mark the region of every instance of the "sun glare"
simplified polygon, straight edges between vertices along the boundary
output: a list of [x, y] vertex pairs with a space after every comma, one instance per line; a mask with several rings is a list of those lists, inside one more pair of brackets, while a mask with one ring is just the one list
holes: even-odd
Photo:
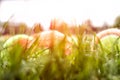
[[75, 20], [76, 24], [80, 24], [85, 21], [85, 20], [90, 19], [94, 25], [103, 25], [104, 21], [105, 22], [111, 25], [112, 23], [113, 25], [114, 20], [120, 13], [120, 8], [119, 10], [120, 5], [119, 4], [119, 0], [37, 0], [39, 1], [31, 0], [23, 0], [21, 1], [15, 0], [11, 1], [2, 1], [0, 8], [0, 20], [2, 21], [6, 21], [10, 19], [11, 20], [18, 22], [24, 22], [30, 26], [31, 26], [36, 22], [41, 22], [45, 29], [47, 29], [50, 23], [51, 19], [55, 18], [59, 18], [64, 20], [69, 23], [70, 23]]

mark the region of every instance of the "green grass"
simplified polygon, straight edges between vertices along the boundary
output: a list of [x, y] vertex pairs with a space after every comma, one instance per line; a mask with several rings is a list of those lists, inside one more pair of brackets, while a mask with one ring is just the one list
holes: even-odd
[[96, 44], [94, 34], [89, 35], [87, 34], [76, 34], [75, 37], [76, 37], [76, 41], [75, 42], [73, 38], [72, 41], [72, 50], [71, 54], [66, 56], [64, 53], [64, 46], [65, 42], [64, 40], [55, 44], [54, 47], [50, 48], [51, 49], [45, 48], [38, 48], [37, 41], [38, 40], [35, 41], [29, 49], [23, 49], [20, 45], [16, 45], [10, 50], [6, 48], [2, 48], [2, 44], [5, 43], [1, 41], [0, 61], [0, 80], [120, 80], [120, 53], [118, 49], [113, 50], [112, 48], [109, 52], [106, 51], [105, 53], [104, 49], [103, 44], [100, 43]]

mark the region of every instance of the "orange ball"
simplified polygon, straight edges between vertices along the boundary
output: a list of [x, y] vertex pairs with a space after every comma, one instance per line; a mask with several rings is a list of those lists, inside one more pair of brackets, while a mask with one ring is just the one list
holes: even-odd
[[71, 44], [68, 39], [63, 33], [53, 30], [48, 30], [50, 31], [43, 31], [43, 32], [32, 35], [35, 39], [35, 40], [38, 39], [40, 40], [38, 40], [39, 44], [40, 47], [50, 48], [54, 47], [56, 43], [63, 42], [61, 41], [65, 42], [65, 54], [70, 54], [71, 51], [70, 50]]

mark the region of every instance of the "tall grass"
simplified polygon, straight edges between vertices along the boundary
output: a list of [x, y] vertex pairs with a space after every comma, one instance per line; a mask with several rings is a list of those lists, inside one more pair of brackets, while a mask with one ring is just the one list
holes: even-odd
[[[1, 48], [0, 55], [0, 80], [119, 80], [120, 78], [120, 60], [119, 55], [120, 57], [120, 52], [118, 48], [116, 48], [120, 46], [116, 46], [115, 50], [113, 50], [114, 48], [107, 52], [104, 51], [104, 48], [100, 41], [97, 45], [95, 41], [95, 36], [94, 34], [88, 35], [90, 34], [81, 33], [83, 34], [77, 34], [73, 36], [76, 38], [71, 37], [72, 46], [71, 47], [71, 54], [67, 55], [66, 56], [64, 52], [65, 42], [66, 44], [65, 40], [62, 41], [55, 44], [54, 45], [53, 47], [49, 48], [39, 48], [38, 45], [38, 40], [34, 41], [30, 48], [26, 49], [24, 49], [19, 45], [17, 44], [10, 49], [6, 48]], [[117, 40], [116, 43], [112, 43], [115, 45], [117, 45]], [[1, 44], [3, 44], [2, 41]]]

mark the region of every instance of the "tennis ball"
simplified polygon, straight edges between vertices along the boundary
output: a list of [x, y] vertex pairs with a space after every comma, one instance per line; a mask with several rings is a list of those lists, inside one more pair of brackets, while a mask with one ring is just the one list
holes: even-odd
[[110, 51], [109, 52], [113, 50], [116, 51], [120, 50], [120, 30], [115, 28], [111, 28], [111, 29], [104, 30], [98, 33], [97, 35], [97, 39], [96, 39], [98, 44], [101, 44], [101, 47], [105, 50], [103, 51], [108, 51], [106, 52]]
[[17, 34], [19, 35], [15, 35], [11, 37], [4, 43], [3, 47], [5, 48], [13, 46], [16, 44], [18, 44], [23, 47], [25, 48], [29, 46], [30, 41], [33, 40], [33, 37], [23, 34]]

